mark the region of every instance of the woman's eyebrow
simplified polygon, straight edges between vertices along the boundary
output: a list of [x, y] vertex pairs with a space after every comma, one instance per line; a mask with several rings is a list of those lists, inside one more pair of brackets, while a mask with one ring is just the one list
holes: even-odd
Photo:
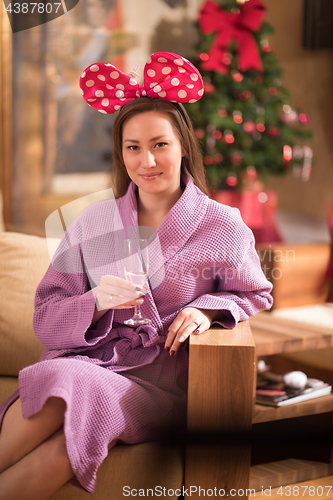
[[[162, 138], [169, 138], [169, 136], [167, 135], [159, 135], [161, 136], [157, 136], [151, 139], [150, 138], [150, 142], [152, 142], [158, 140]], [[124, 142], [130, 142], [139, 144], [140, 141], [136, 140], [129, 139], [125, 139]]]

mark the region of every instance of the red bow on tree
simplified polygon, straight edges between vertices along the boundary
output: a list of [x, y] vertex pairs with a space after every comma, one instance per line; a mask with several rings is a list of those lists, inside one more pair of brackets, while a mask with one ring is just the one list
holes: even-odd
[[199, 23], [202, 32], [206, 34], [218, 32], [209, 52], [209, 59], [200, 65], [203, 69], [216, 71], [222, 73], [228, 73], [228, 67], [221, 61], [228, 47], [229, 43], [233, 40], [237, 41], [238, 63], [239, 70], [243, 72], [249, 69], [255, 69], [261, 71], [263, 68], [256, 42], [251, 32], [259, 30], [263, 20], [265, 7], [260, 0], [249, 0], [241, 7], [239, 13], [234, 13], [225, 11], [211, 1], [208, 0], [201, 11]]

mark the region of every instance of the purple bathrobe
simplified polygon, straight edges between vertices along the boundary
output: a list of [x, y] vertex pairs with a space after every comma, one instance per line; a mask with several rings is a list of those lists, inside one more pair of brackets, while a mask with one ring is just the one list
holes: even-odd
[[72, 482], [90, 492], [94, 491], [98, 467], [106, 457], [109, 449], [118, 442], [137, 443], [157, 439], [170, 424], [176, 429], [185, 422], [188, 360], [187, 341], [183, 343], [176, 356], [170, 357], [163, 349], [168, 328], [181, 310], [187, 307], [222, 311], [217, 323], [229, 329], [272, 305], [271, 287], [261, 270], [252, 233], [240, 218], [239, 211], [211, 200], [198, 189], [190, 178], [184, 178], [186, 188], [156, 232], [152, 230], [149, 239], [150, 269], [146, 295], [141, 309], [143, 315], [153, 320], [151, 325], [131, 328], [124, 325], [124, 320], [133, 316], [133, 309], [109, 310], [98, 322], [91, 326], [94, 311], [97, 286], [102, 275], [110, 274], [125, 278], [121, 258], [122, 240], [126, 237], [138, 236], [137, 217], [136, 186], [132, 182], [125, 196], [119, 199], [95, 203], [83, 212], [68, 229], [47, 272], [37, 289], [35, 303], [34, 330], [46, 349], [39, 362], [23, 369], [19, 375], [19, 390], [0, 407], [0, 423], [6, 410], [19, 395], [22, 401], [23, 417], [27, 418], [41, 410], [48, 397], [62, 397], [66, 402], [64, 429], [69, 458], [76, 477]]

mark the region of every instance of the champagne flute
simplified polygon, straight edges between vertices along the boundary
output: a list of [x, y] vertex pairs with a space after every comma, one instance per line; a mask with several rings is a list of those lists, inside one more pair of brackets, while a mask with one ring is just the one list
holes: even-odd
[[[146, 282], [148, 275], [148, 247], [146, 239], [125, 239], [123, 246], [123, 265], [126, 279], [136, 285], [142, 287]], [[145, 324], [151, 324], [151, 320], [147, 318], [142, 317], [140, 305], [135, 305], [135, 309], [133, 317], [131, 319], [124, 321], [125, 324], [131, 326], [137, 326]]]

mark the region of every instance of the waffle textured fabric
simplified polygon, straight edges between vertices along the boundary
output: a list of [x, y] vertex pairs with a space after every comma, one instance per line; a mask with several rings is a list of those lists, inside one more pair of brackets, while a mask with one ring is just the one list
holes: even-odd
[[67, 231], [49, 268], [37, 289], [35, 303], [34, 330], [46, 348], [39, 362], [22, 370], [19, 375], [19, 390], [0, 407], [0, 417], [19, 395], [22, 401], [23, 415], [25, 419], [40, 410], [50, 396], [62, 397], [66, 402], [64, 429], [70, 461], [76, 476], [74, 483], [90, 492], [94, 491], [97, 469], [116, 442], [135, 443], [157, 439], [170, 425], [176, 429], [185, 423], [188, 359], [186, 342], [173, 358], [163, 350], [168, 328], [179, 312], [188, 306], [221, 311], [221, 316], [214, 322], [231, 329], [240, 321], [272, 306], [271, 285], [262, 273], [252, 233], [242, 221], [238, 211], [211, 200], [198, 189], [190, 178], [184, 178], [186, 186], [181, 196], [157, 230], [149, 238], [151, 266], [145, 299], [141, 308], [144, 315], [152, 320], [152, 324], [134, 329], [124, 325], [124, 321], [133, 315], [133, 309], [109, 310], [97, 323], [91, 325], [95, 307], [95, 297], [98, 283], [103, 274], [112, 274], [124, 278], [118, 242], [126, 234], [138, 234], [136, 187], [132, 182], [125, 196], [119, 199], [99, 202], [86, 209]]

